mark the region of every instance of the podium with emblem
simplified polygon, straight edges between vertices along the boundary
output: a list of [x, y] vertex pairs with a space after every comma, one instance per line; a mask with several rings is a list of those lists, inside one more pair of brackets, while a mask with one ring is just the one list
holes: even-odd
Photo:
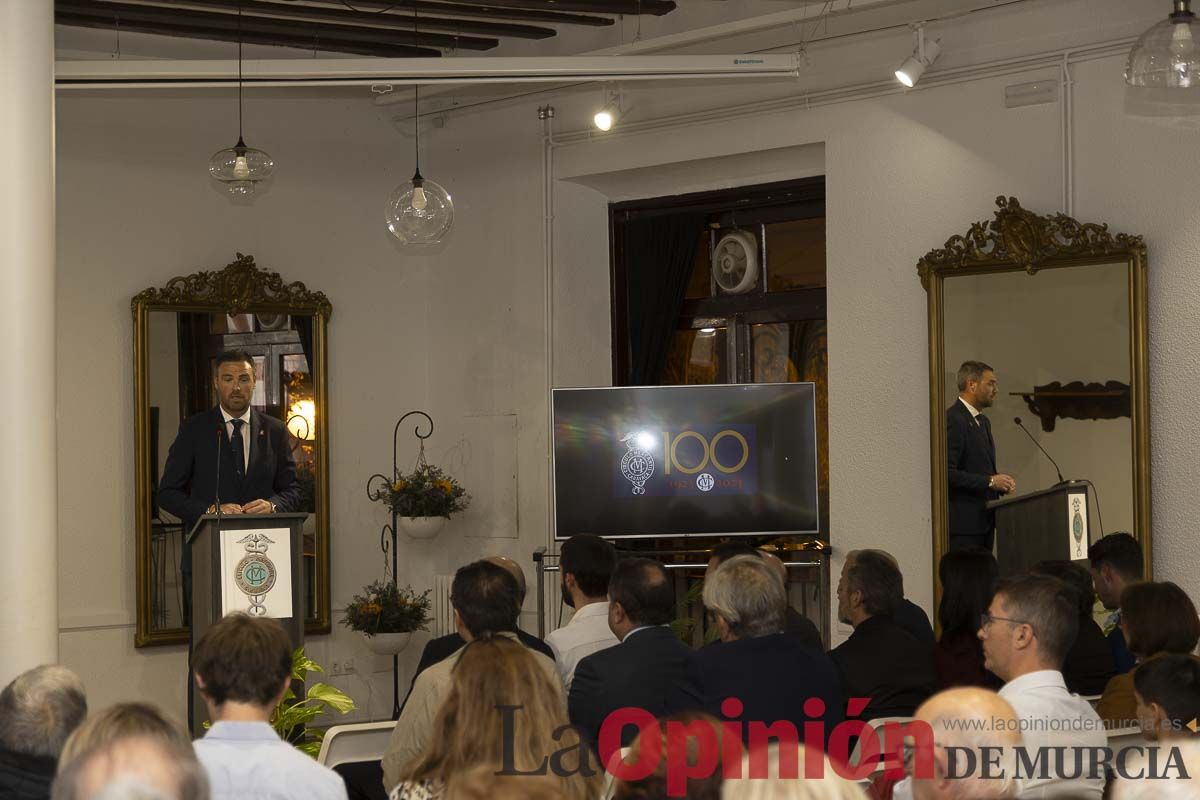
[[[303, 645], [305, 620], [302, 529], [307, 513], [279, 513], [259, 515], [224, 514], [202, 516], [187, 536], [192, 550], [191, 648], [207, 629], [227, 614], [236, 612], [277, 618], [288, 634], [294, 649]], [[189, 726], [195, 736], [203, 735], [202, 723], [209, 716], [200, 693], [190, 691]]]
[[1018, 496], [1002, 498], [988, 503], [988, 508], [995, 510], [996, 530], [996, 556], [1001, 577], [1023, 574], [1040, 561], [1051, 560], [1077, 561], [1086, 559], [1089, 544], [1088, 483], [1079, 481], [1067, 481], [1045, 489]]

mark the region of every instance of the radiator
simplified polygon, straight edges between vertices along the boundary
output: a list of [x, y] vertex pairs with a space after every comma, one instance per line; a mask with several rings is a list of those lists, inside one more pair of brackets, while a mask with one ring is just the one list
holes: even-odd
[[454, 614], [450, 600], [451, 587], [453, 579], [453, 575], [439, 575], [435, 577], [433, 592], [433, 613], [432, 636], [439, 637], [456, 632], [456, 626], [454, 622]]

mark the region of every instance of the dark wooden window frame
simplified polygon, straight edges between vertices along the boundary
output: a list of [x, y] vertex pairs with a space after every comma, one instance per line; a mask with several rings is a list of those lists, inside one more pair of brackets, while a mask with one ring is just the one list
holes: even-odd
[[[628, 329], [627, 268], [622, 234], [624, 222], [686, 212], [702, 212], [709, 216], [708, 225], [718, 227], [747, 226], [825, 216], [825, 176], [812, 178], [616, 203], [609, 205], [612, 369], [612, 384], [622, 385], [624, 376], [629, 374], [630, 352]], [[734, 382], [746, 382], [750, 376], [741, 374], [748, 366], [748, 359], [736, 357], [748, 353], [748, 327], [753, 324], [826, 318], [826, 293], [823, 288], [685, 300], [681, 311], [679, 328], [706, 327], [710, 322], [722, 320], [729, 325], [730, 364], [741, 365]]]

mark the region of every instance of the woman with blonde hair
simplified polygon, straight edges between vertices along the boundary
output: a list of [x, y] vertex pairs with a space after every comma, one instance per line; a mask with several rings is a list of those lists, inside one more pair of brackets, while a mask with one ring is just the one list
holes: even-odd
[[[391, 800], [454, 800], [454, 781], [473, 769], [485, 766], [495, 772], [525, 773], [546, 768], [548, 781], [560, 788], [563, 800], [592, 800], [600, 795], [602, 772], [587, 746], [569, 724], [561, 691], [523, 645], [502, 635], [477, 639], [466, 645], [454, 668], [452, 686], [437, 714], [430, 743], [404, 775], [390, 796]], [[557, 775], [551, 766], [556, 763], [569, 775]], [[556, 751], [571, 749], [560, 759], [551, 758]]]

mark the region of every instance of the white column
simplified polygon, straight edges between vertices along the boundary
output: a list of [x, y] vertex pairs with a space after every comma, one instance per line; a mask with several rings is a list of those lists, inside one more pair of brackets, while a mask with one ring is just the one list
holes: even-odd
[[0, 393], [0, 563], [0, 688], [28, 667], [58, 660], [56, 460], [54, 113], [54, 3], [49, 0], [0, 0], [0, 158], [3, 164], [0, 191]]

